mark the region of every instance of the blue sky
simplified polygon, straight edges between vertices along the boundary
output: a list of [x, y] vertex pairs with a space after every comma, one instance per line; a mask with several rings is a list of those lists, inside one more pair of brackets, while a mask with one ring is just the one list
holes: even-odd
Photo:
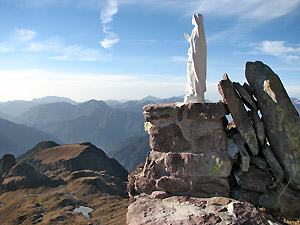
[[245, 82], [244, 69], [246, 61], [262, 61], [271, 67], [280, 77], [291, 97], [300, 97], [300, 0], [163, 0], [21, 0], [0, 0], [0, 101], [23, 99], [27, 100], [47, 96], [58, 96], [69, 97], [78, 101], [93, 99], [139, 99], [151, 95], [163, 98], [185, 94], [187, 52], [189, 45], [184, 37], [184, 33], [190, 34], [193, 28], [191, 18], [194, 13], [203, 13], [208, 53], [207, 64], [207, 87], [206, 98], [215, 101], [221, 98], [216, 88], [218, 82], [226, 72], [232, 81]]

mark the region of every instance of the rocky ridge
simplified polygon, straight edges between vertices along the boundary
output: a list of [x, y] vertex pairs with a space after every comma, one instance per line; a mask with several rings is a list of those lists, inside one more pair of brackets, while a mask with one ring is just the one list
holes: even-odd
[[[124, 224], [125, 214], [128, 203], [126, 191], [126, 181], [128, 172], [115, 160], [107, 157], [105, 153], [90, 143], [83, 143], [67, 145], [59, 145], [54, 142], [42, 142], [16, 160], [14, 156], [10, 154], [4, 155], [0, 162], [0, 224], [55, 224], [59, 223], [68, 224], [102, 224], [109, 221], [114, 224]], [[92, 209], [89, 214], [83, 214], [76, 212], [75, 208], [86, 207]]]

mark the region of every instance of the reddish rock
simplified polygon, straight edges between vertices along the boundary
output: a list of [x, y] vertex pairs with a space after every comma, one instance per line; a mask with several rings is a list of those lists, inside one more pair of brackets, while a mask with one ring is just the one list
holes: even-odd
[[225, 116], [226, 110], [222, 102], [218, 102], [216, 103], [178, 103], [156, 104], [150, 104], [143, 107], [144, 111], [144, 114], [146, 121], [151, 122], [162, 119], [175, 119], [180, 122], [183, 118], [183, 114], [187, 114], [187, 119], [208, 119], [210, 120], [215, 119], [219, 119]]
[[144, 107], [144, 114], [146, 121], [151, 122], [152, 126], [149, 131], [150, 135], [150, 145], [153, 150], [163, 152], [188, 152], [199, 153], [215, 151], [227, 151], [226, 135], [223, 127], [222, 120], [226, 112], [224, 104], [225, 103], [220, 102], [216, 103], [174, 103], [166, 104], [148, 105]]
[[181, 193], [185, 193], [189, 191], [190, 189], [190, 184], [187, 182], [179, 178], [173, 177], [163, 176], [157, 180], [156, 185], [157, 189], [162, 190], [167, 192], [176, 194]]
[[258, 154], [258, 145], [254, 128], [253, 128], [246, 111], [241, 100], [233, 87], [232, 82], [229, 80], [227, 75], [224, 75], [224, 79], [220, 81], [218, 86], [220, 94], [222, 95], [223, 99], [232, 115], [234, 121], [236, 125], [236, 127], [238, 131], [241, 135], [244, 141], [248, 146], [251, 152], [254, 156]]
[[186, 194], [194, 196], [210, 196], [214, 195], [225, 196], [229, 195], [229, 186], [227, 178], [231, 171], [231, 163], [226, 152], [215, 152], [198, 154], [188, 153], [181, 153], [169, 152], [167, 153], [152, 151], [148, 154], [144, 168], [139, 168], [129, 175], [129, 179], [128, 190], [131, 195], [135, 195], [141, 193], [149, 193], [159, 190], [176, 194]]
[[237, 222], [237, 224], [253, 225], [254, 224], [267, 224], [264, 218], [260, 216], [259, 212], [257, 210], [254, 206], [247, 202], [233, 202], [228, 204], [228, 211], [233, 217]]
[[179, 225], [181, 224], [190, 225], [199, 224], [204, 225], [227, 224], [260, 224], [264, 225], [267, 224], [266, 222], [256, 208], [249, 203], [240, 202], [235, 200], [220, 197], [210, 198], [193, 198], [182, 196], [175, 196], [163, 199], [150, 199], [149, 196], [141, 196], [135, 199], [137, 200], [129, 206], [126, 218], [126, 223], [129, 225], [135, 225], [150, 224], [148, 225], [165, 224]]
[[165, 126], [161, 127], [153, 126], [150, 129], [150, 135], [149, 139], [152, 150], [163, 152], [170, 152], [168, 151], [177, 152], [182, 152], [187, 150], [191, 148], [190, 147], [186, 140], [184, 138], [181, 130], [179, 126], [173, 123], [172, 124]]

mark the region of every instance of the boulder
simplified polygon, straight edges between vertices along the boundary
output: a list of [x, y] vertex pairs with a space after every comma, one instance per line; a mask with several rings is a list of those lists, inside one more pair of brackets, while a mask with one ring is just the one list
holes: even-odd
[[246, 77], [250, 85], [254, 90], [255, 97], [258, 101], [258, 105], [262, 115], [262, 120], [265, 126], [266, 135], [273, 151], [280, 164], [281, 164], [287, 176], [287, 179], [294, 189], [300, 190], [300, 119], [297, 111], [291, 101], [279, 77], [266, 65], [259, 61], [255, 62], [246, 62]]
[[269, 185], [272, 184], [272, 176], [266, 170], [262, 170], [254, 166], [250, 166], [248, 172], [244, 172], [241, 170], [235, 170], [234, 173], [235, 178], [239, 186], [245, 190], [253, 191], [257, 192], [266, 193]]
[[17, 163], [16, 160], [15, 156], [11, 154], [5, 154], [0, 161], [0, 175], [3, 174], [8, 173], [11, 168]]
[[182, 196], [175, 196], [162, 199], [152, 199], [146, 195], [136, 198], [136, 201], [129, 206], [126, 218], [126, 223], [129, 225], [138, 225], [147, 224], [151, 225], [162, 224], [167, 224], [178, 225], [183, 224], [187, 225], [198, 224], [204, 225], [225, 224], [268, 224], [262, 216], [252, 204], [245, 202], [241, 202], [227, 198], [220, 197], [208, 198], [197, 198]]
[[257, 155], [258, 153], [258, 145], [256, 136], [255, 131], [250, 121], [247, 113], [241, 100], [235, 90], [232, 83], [229, 79], [226, 73], [223, 78], [224, 79], [220, 81], [218, 85], [219, 91], [223, 98], [223, 101], [226, 103], [236, 125], [236, 127], [238, 131], [241, 135], [244, 141], [248, 146], [253, 156]]

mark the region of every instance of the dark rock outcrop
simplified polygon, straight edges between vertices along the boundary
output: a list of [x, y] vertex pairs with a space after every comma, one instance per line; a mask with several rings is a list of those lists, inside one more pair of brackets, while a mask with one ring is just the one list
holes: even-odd
[[18, 189], [31, 188], [37, 188], [43, 186], [45, 186], [54, 187], [64, 183], [61, 179], [60, 181], [56, 180], [53, 180], [45, 175], [38, 172], [31, 166], [25, 163], [17, 163], [16, 165], [11, 168], [9, 172], [5, 175], [1, 185], [1, 190], [4, 191], [14, 191]]
[[16, 160], [15, 156], [11, 154], [7, 154], [3, 156], [1, 160], [0, 158], [0, 177], [1, 175], [1, 174], [5, 174], [8, 173], [11, 168], [17, 163]]
[[294, 189], [300, 190], [300, 120], [299, 116], [279, 78], [267, 65], [257, 61], [258, 62], [247, 62], [246, 67], [246, 77], [250, 85], [254, 90], [254, 95], [258, 101], [258, 105], [262, 115], [262, 119], [265, 126], [267, 137], [276, 157], [282, 166], [288, 178], [287, 179]]

